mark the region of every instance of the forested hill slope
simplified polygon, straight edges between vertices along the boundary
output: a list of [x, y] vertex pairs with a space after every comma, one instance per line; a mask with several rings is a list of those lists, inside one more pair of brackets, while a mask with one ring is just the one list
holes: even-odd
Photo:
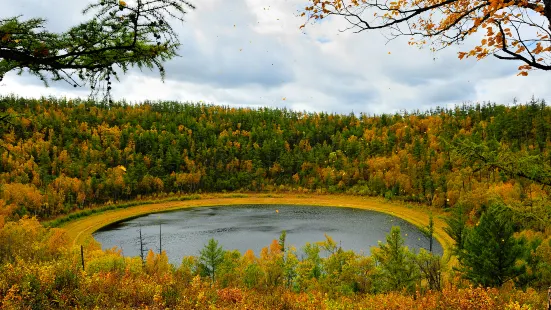
[[513, 175], [506, 169], [486, 169], [477, 158], [457, 150], [457, 145], [470, 145], [496, 157], [529, 158], [548, 165], [551, 161], [551, 109], [542, 102], [534, 100], [524, 105], [510, 106], [491, 104], [475, 105], [406, 114], [366, 116], [295, 112], [289, 110], [236, 108], [170, 102], [131, 104], [117, 103], [106, 105], [91, 102], [54, 99], [25, 99], [13, 97], [0, 97], [1, 115], [10, 114], [11, 125], [2, 122], [0, 157], [0, 209], [4, 215], [12, 218], [28, 214], [47, 218], [90, 205], [160, 193], [232, 191], [290, 190], [304, 192], [341, 192], [366, 195], [382, 195], [388, 198], [425, 203], [444, 208], [461, 203], [476, 211], [490, 199], [501, 199], [519, 209], [524, 208], [539, 217], [525, 222], [539, 229], [549, 222], [546, 206], [550, 188]]

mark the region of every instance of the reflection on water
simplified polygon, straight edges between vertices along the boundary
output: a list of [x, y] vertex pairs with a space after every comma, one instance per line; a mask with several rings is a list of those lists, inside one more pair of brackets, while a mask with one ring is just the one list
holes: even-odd
[[[298, 250], [308, 242], [324, 241], [324, 233], [328, 234], [345, 250], [349, 249], [369, 255], [371, 247], [377, 245], [378, 241], [385, 241], [391, 226], [400, 226], [406, 245], [413, 249], [428, 248], [429, 242], [415, 226], [401, 219], [379, 212], [347, 208], [311, 206], [263, 205], [241, 205], [237, 206], [201, 207], [148, 215], [108, 226], [94, 233], [95, 240], [101, 242], [104, 249], [116, 246], [122, 249], [125, 256], [139, 256], [139, 228], [141, 224], [144, 248], [159, 251], [159, 227], [161, 223], [162, 239], [162, 248], [167, 251], [170, 262], [179, 265], [183, 256], [190, 255], [197, 255], [210, 238], [216, 238], [225, 249], [236, 249], [243, 253], [250, 248], [258, 255], [262, 247], [268, 246], [273, 239], [278, 239], [281, 231], [287, 230], [286, 245], [294, 245]], [[435, 241], [433, 248], [435, 253], [442, 254], [442, 246]]]

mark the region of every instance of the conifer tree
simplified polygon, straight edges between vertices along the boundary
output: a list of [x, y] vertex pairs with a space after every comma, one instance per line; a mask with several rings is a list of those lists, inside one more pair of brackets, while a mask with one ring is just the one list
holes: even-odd
[[37, 76], [48, 86], [47, 80], [59, 81], [63, 80], [75, 87], [89, 85], [94, 95], [102, 89], [109, 96], [113, 79], [119, 79], [114, 69], [118, 66], [125, 74], [131, 66], [158, 68], [162, 79], [166, 76], [162, 63], [176, 56], [176, 51], [180, 44], [176, 33], [169, 22], [169, 18], [182, 21], [188, 9], [195, 9], [192, 4], [184, 0], [138, 0], [134, 3], [127, 3], [121, 0], [101, 0], [90, 4], [83, 10], [83, 14], [94, 13], [90, 19], [74, 26], [64, 33], [54, 33], [44, 27], [46, 20], [42, 18], [32, 18], [24, 20], [19, 16], [0, 19], [0, 82], [6, 73], [16, 69], [20, 75], [25, 70]]
[[434, 231], [434, 222], [432, 213], [430, 213], [429, 218], [429, 223], [428, 225], [424, 227], [420, 227], [421, 232], [423, 233], [428, 240], [429, 242], [429, 252], [433, 253], [431, 252], [433, 251]]
[[444, 229], [447, 234], [455, 241], [454, 252], [462, 251], [465, 238], [467, 231], [467, 216], [464, 211], [464, 207], [460, 204], [454, 207], [453, 212], [451, 216], [445, 219], [447, 225]]
[[481, 285], [485, 287], [498, 287], [522, 273], [523, 267], [517, 265], [517, 260], [520, 259], [524, 251], [524, 242], [520, 239], [515, 238], [511, 212], [506, 206], [499, 204], [493, 204], [483, 213], [478, 223], [471, 229], [467, 233], [463, 248], [459, 253], [459, 258], [461, 265], [460, 270], [464, 272], [464, 277], [470, 280], [477, 285]]
[[399, 226], [393, 226], [386, 238], [386, 244], [380, 244], [379, 247], [373, 249], [373, 255], [380, 270], [380, 281], [382, 290], [398, 291], [404, 289], [411, 291], [414, 289], [416, 281], [419, 279], [419, 271], [415, 261], [415, 257], [404, 244], [404, 240], [401, 235], [401, 230]]
[[224, 258], [224, 250], [214, 238], [211, 238], [207, 244], [200, 252], [200, 256], [199, 261], [206, 275], [210, 277], [214, 284], [215, 279], [216, 271], [218, 267], [223, 262]]

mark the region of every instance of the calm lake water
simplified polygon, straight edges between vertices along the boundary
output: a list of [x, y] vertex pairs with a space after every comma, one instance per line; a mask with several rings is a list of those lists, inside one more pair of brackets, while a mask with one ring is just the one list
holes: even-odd
[[[370, 248], [377, 245], [378, 241], [386, 242], [386, 236], [392, 226], [400, 226], [406, 244], [410, 249], [429, 248], [429, 241], [415, 226], [399, 218], [379, 212], [349, 208], [332, 207], [284, 205], [241, 205], [237, 206], [199, 207], [147, 215], [110, 225], [94, 233], [94, 238], [102, 244], [103, 249], [111, 248], [115, 246], [122, 248], [124, 256], [139, 256], [139, 230], [140, 224], [146, 249], [159, 250], [159, 227], [161, 223], [162, 239], [162, 249], [166, 251], [171, 263], [179, 265], [183, 256], [190, 255], [197, 255], [210, 238], [215, 238], [226, 249], [236, 249], [243, 253], [250, 248], [258, 255], [262, 247], [268, 246], [273, 239], [278, 239], [282, 230], [286, 230], [287, 234], [286, 244], [296, 246], [300, 257], [300, 250], [305, 244], [324, 240], [324, 232], [330, 236], [346, 250], [351, 249], [359, 253], [370, 254]], [[434, 239], [433, 252], [442, 255], [442, 246]]]

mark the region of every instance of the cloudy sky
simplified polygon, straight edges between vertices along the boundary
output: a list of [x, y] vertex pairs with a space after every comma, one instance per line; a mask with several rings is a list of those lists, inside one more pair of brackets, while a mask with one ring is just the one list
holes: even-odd
[[[515, 97], [519, 102], [525, 102], [533, 96], [551, 101], [551, 73], [534, 71], [527, 77], [517, 77], [519, 63], [488, 58], [482, 61], [457, 59], [457, 51], [465, 51], [481, 38], [476, 37], [463, 45], [435, 53], [407, 45], [407, 37], [388, 42], [381, 32], [339, 32], [349, 25], [345, 20], [335, 17], [299, 30], [305, 19], [298, 16], [297, 10], [305, 5], [304, 0], [207, 0], [191, 1], [198, 8], [188, 13], [185, 23], [175, 25], [181, 41], [180, 56], [166, 63], [166, 79], [164, 84], [156, 71], [134, 69], [113, 86], [114, 100], [125, 99], [131, 102], [154, 100], [200, 101], [221, 105], [258, 107], [262, 106], [283, 107], [301, 111], [348, 113], [392, 113], [402, 110], [422, 110], [438, 106], [451, 106], [464, 103], [489, 101], [511, 105]], [[21, 14], [25, 17], [45, 17], [51, 30], [60, 32], [85, 19], [81, 12], [88, 1], [50, 0], [25, 0], [11, 1], [2, 0], [0, 19]], [[26, 73], [20, 76], [11, 71], [0, 85], [0, 94], [14, 94], [25, 97], [58, 96], [87, 98], [90, 89], [75, 89], [64, 82], [52, 82], [47, 89], [39, 79]]]

